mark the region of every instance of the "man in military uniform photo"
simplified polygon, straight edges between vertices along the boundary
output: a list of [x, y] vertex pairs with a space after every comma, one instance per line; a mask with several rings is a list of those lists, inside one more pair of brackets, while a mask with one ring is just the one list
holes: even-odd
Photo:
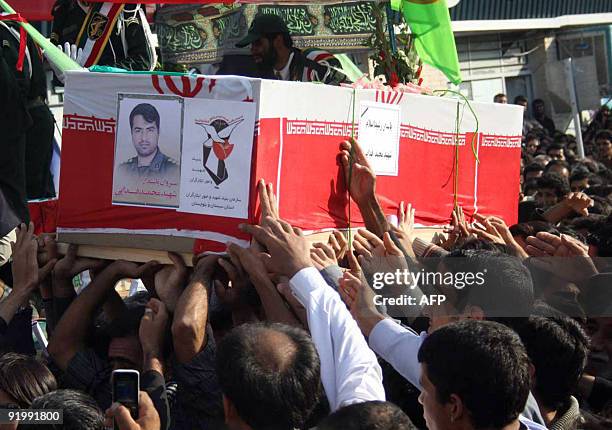
[[158, 110], [152, 105], [147, 103], [143, 103], [138, 105], [131, 111], [129, 119], [131, 132], [132, 142], [137, 154], [137, 156], [130, 159], [119, 166], [119, 171], [123, 178], [134, 178], [143, 177], [175, 179], [178, 180], [179, 176], [179, 167], [176, 161], [161, 152], [159, 148], [160, 116]]

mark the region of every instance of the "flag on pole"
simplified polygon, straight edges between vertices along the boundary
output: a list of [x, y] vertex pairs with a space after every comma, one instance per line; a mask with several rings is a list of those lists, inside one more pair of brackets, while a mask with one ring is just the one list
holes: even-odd
[[391, 5], [394, 10], [401, 10], [412, 32], [417, 52], [422, 61], [442, 71], [452, 83], [458, 84], [462, 81], [455, 42], [446, 0], [391, 0]]

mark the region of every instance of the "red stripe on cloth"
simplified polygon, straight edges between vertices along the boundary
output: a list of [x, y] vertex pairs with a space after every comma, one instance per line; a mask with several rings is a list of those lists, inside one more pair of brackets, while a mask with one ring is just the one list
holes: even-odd
[[95, 43], [91, 53], [88, 58], [84, 66], [85, 67], [90, 67], [95, 64], [96, 60], [99, 56], [101, 50], [105, 48], [106, 44], [110, 37], [110, 35], [108, 39], [106, 36], [107, 32], [112, 32], [113, 30], [115, 20], [115, 16], [120, 12], [121, 6], [120, 4], [114, 4], [109, 12], [107, 17], [108, 19], [107, 25], [111, 26], [110, 28], [106, 29], [104, 33]]
[[[27, 43], [27, 33], [24, 27], [20, 25], [20, 43], [17, 63], [16, 64], [16, 70], [20, 72], [23, 71], [23, 66], [25, 58]], [[28, 22], [18, 13], [14, 14], [6, 15], [0, 15], [0, 21], [13, 21], [23, 23]]]

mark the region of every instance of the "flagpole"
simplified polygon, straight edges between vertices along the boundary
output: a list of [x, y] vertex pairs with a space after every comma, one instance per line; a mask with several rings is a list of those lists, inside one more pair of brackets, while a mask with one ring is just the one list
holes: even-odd
[[[38, 45], [41, 48], [45, 51], [45, 55], [49, 60], [53, 62], [55, 66], [63, 72], [70, 70], [80, 70], [83, 68], [68, 56], [61, 50], [58, 48], [30, 24], [26, 22], [18, 22], [27, 32]], [[18, 13], [4, 0], [0, 0], [0, 6], [6, 13], [13, 14]]]

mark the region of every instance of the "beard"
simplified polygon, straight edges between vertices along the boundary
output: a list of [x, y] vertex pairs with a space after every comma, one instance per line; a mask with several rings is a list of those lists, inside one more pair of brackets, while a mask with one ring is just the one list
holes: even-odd
[[272, 73], [276, 62], [279, 57], [274, 49], [270, 48], [262, 57], [262, 61], [257, 64], [258, 69], [262, 72], [268, 73], [266, 72]]

